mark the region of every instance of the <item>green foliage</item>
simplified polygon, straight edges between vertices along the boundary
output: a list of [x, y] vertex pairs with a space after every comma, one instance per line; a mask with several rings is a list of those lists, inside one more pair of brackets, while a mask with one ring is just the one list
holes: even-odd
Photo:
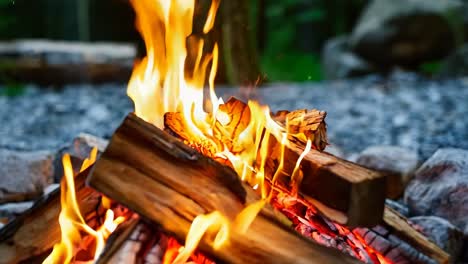
[[317, 81], [322, 80], [321, 66], [319, 57], [315, 55], [288, 52], [286, 53], [279, 54], [272, 56], [263, 56], [261, 62], [262, 69], [269, 81], [295, 81], [299, 82], [306, 81]]
[[438, 73], [439, 73], [440, 70], [442, 65], [440, 61], [430, 61], [432, 62], [427, 62], [420, 65], [419, 70], [421, 72], [424, 74], [432, 76]]
[[[368, 0], [292, 0], [270, 1], [266, 0], [265, 14], [267, 22], [267, 29], [262, 29], [267, 31], [266, 45], [262, 53], [261, 60], [262, 71], [266, 73], [268, 80], [275, 81], [297, 81], [320, 80], [322, 79], [320, 59], [320, 47], [325, 40], [335, 36], [344, 34], [350, 31], [356, 18], [356, 13], [358, 15]], [[307, 38], [312, 39], [314, 51], [307, 53], [299, 48], [297, 42], [303, 38]], [[251, 8], [256, 11], [258, 10], [257, 1], [251, 1]], [[304, 26], [310, 27], [310, 31], [304, 30]], [[303, 35], [311, 33], [312, 37], [308, 36]]]
[[12, 83], [8, 83], [0, 89], [0, 96], [6, 96], [11, 97], [18, 96], [24, 94], [25, 90], [25, 86], [23, 84], [11, 82]]
[[14, 2], [13, 0], [0, 0], [0, 18], [1, 16], [0, 23], [0, 34], [6, 30], [12, 25], [13, 25], [16, 20], [15, 17], [12, 16], [7, 13], [6, 8], [15, 3]]
[[320, 0], [311, 0], [316, 8], [301, 8], [304, 2], [303, 0], [283, 0], [281, 1], [273, 1], [266, 6], [266, 18], [269, 26], [268, 31], [267, 47], [264, 53], [271, 54], [279, 52], [284, 52], [293, 48], [298, 26], [302, 23], [321, 21], [325, 18], [325, 13], [323, 8], [321, 8]]

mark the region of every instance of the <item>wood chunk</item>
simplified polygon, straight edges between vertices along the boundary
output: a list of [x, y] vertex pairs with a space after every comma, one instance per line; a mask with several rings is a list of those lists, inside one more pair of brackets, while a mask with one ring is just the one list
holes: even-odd
[[173, 112], [166, 113], [164, 117], [164, 122], [166, 131], [184, 140], [186, 143], [195, 147], [202, 153], [212, 157], [216, 154], [216, 149], [224, 149], [223, 146], [227, 146], [230, 151], [234, 153], [238, 153], [243, 150], [243, 146], [237, 144], [236, 140], [240, 134], [248, 125], [250, 121], [251, 115], [249, 107], [243, 102], [231, 97], [226, 103], [220, 106], [216, 114], [217, 120], [213, 129], [214, 133], [209, 142], [196, 142], [187, 131], [182, 117], [180, 113]]
[[237, 99], [232, 96], [224, 105], [220, 105], [219, 109], [217, 113], [217, 119], [215, 132], [218, 132], [217, 136], [222, 139], [222, 141], [233, 153], [237, 153], [242, 151], [243, 147], [238, 145], [234, 139], [238, 138], [242, 131], [246, 129], [251, 119], [251, 113], [248, 105]]
[[[202, 155], [173, 137], [132, 114], [130, 114], [116, 131], [108, 147], [96, 164], [88, 180], [89, 185], [158, 224], [166, 231], [183, 242], [194, 218], [199, 215], [218, 211], [232, 221], [243, 210], [248, 203], [259, 199], [255, 192], [240, 181], [236, 173], [230, 168]], [[247, 233], [231, 230], [228, 242], [218, 249], [213, 248], [212, 233], [206, 234], [199, 245], [200, 250], [217, 259], [229, 263], [359, 263], [358, 261], [334, 249], [326, 248], [300, 236], [275, 218], [267, 207], [255, 218]]]
[[[311, 149], [304, 157], [300, 166], [300, 174], [302, 178], [295, 187], [306, 199], [316, 205], [320, 211], [330, 218], [340, 223], [350, 226], [372, 226], [380, 223], [383, 215], [386, 184], [385, 176], [379, 173], [327, 153]], [[284, 148], [284, 157], [282, 173], [278, 176], [277, 183], [286, 186], [292, 186], [291, 178], [299, 156], [303, 153], [304, 147], [302, 143], [291, 142], [288, 147]], [[271, 151], [266, 166], [266, 175], [270, 175], [276, 171], [280, 164], [282, 147], [275, 138], [271, 137], [269, 142]]]
[[[60, 189], [58, 189], [37, 201], [33, 207], [9, 223], [0, 230], [0, 259], [0, 263], [16, 263], [30, 259], [34, 259], [35, 256], [41, 255], [51, 250], [55, 244], [59, 242], [61, 238], [60, 226], [58, 220], [61, 209], [60, 196]], [[82, 213], [84, 217], [93, 213], [99, 207], [101, 195], [90, 188], [85, 186], [85, 180], [91, 168], [89, 168], [75, 176], [75, 186], [77, 194], [77, 199]]]
[[326, 124], [325, 122], [326, 112], [314, 109], [310, 110], [303, 109], [290, 112], [283, 110], [276, 113], [272, 118], [286, 128], [289, 133], [293, 135], [291, 140], [297, 140], [305, 144], [308, 140], [312, 140], [312, 146], [316, 149], [322, 151], [324, 150], [328, 143], [326, 132]]
[[444, 264], [448, 264], [450, 261], [450, 255], [444, 251], [431, 241], [425, 236], [414, 228], [408, 221], [406, 218], [401, 215], [395, 210], [387, 206], [386, 205], [383, 219], [385, 224], [392, 228], [399, 238], [400, 238], [421, 252], [425, 255], [435, 260], [439, 263]]

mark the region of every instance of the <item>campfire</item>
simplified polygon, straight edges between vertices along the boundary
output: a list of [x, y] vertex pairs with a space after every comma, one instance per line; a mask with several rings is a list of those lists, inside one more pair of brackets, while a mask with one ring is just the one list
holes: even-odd
[[[58, 263], [333, 263], [448, 263], [449, 256], [422, 235], [405, 219], [385, 204], [386, 193], [392, 182], [382, 174], [341, 159], [324, 152], [327, 145], [325, 111], [305, 110], [271, 112], [268, 107], [252, 100], [244, 102], [232, 97], [225, 102], [215, 94], [214, 82], [218, 63], [218, 45], [207, 53], [203, 38], [191, 35], [195, 1], [131, 0], [137, 14], [137, 25], [147, 46], [147, 57], [136, 65], [128, 87], [128, 93], [135, 105], [135, 112], [128, 115], [115, 133], [105, 149], [95, 149], [79, 168], [73, 168], [70, 156], [63, 156], [64, 175], [61, 190], [50, 194], [23, 215], [6, 226], [0, 233], [0, 253], [8, 263], [29, 262]], [[213, 27], [219, 2], [214, 0], [202, 30], [206, 35]], [[205, 89], [206, 79], [209, 87]]]

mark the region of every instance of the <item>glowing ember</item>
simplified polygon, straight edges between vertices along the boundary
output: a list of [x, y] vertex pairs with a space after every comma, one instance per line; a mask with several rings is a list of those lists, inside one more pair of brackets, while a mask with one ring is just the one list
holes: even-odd
[[[91, 252], [92, 259], [88, 261], [93, 261], [99, 256], [103, 249], [106, 241], [109, 236], [117, 227], [121, 223], [125, 221], [125, 217], [120, 216], [114, 219], [114, 213], [110, 208], [110, 201], [104, 197], [101, 205], [107, 209], [103, 225], [96, 230], [87, 224], [80, 211], [76, 196], [73, 169], [71, 163], [70, 156], [66, 153], [62, 159], [64, 170], [64, 181], [61, 186], [61, 203], [62, 209], [59, 217], [59, 221], [62, 233], [61, 242], [55, 245], [52, 252], [43, 263], [47, 264], [64, 263], [72, 263], [77, 252], [86, 240], [94, 242], [94, 252]], [[94, 148], [91, 153], [89, 158], [84, 160], [80, 171], [85, 170], [95, 162], [98, 149]]]

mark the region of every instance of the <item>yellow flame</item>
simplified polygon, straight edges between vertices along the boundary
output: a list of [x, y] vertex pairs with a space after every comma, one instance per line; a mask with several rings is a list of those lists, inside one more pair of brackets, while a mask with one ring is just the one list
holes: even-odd
[[209, 214], [197, 216], [193, 221], [186, 238], [186, 242], [175, 259], [171, 264], [181, 264], [186, 263], [195, 250], [205, 234], [210, 231], [216, 233], [213, 243], [213, 247], [215, 250], [220, 248], [225, 245], [228, 241], [231, 230], [241, 233], [246, 233], [254, 220], [265, 204], [265, 200], [261, 200], [251, 204], [243, 209], [236, 218], [232, 224], [227, 218], [218, 211], [215, 211]]
[[[247, 102], [251, 117], [248, 124], [239, 134], [237, 138], [231, 139], [242, 150], [235, 153], [215, 136], [221, 134], [214, 130], [227, 125], [230, 121], [230, 116], [218, 108], [225, 103], [215, 94], [214, 83], [218, 63], [219, 51], [216, 43], [211, 54], [203, 54], [204, 44], [203, 39], [191, 36], [195, 0], [175, 0], [171, 1], [157, 0], [131, 0], [137, 14], [137, 20], [136, 24], [144, 39], [148, 56], [136, 65], [128, 86], [128, 94], [134, 102], [136, 115], [161, 128], [164, 128], [164, 114], [168, 112], [180, 112], [185, 132], [195, 142], [202, 142], [213, 147], [213, 156], [228, 159], [241, 178], [260, 190], [265, 199], [266, 191], [264, 187], [264, 164], [268, 155], [268, 138], [271, 134], [280, 140], [285, 145], [287, 136], [286, 130], [271, 119], [269, 108], [252, 101]], [[203, 32], [207, 33], [213, 28], [214, 22], [219, 5], [219, 0], [214, 0], [212, 4], [205, 24]], [[204, 88], [208, 70], [208, 78], [209, 92], [205, 97]], [[191, 52], [187, 52], [187, 45], [191, 46]], [[188, 73], [186, 68], [193, 68]], [[187, 41], [189, 35], [191, 41]]]
[[312, 142], [311, 140], [307, 140], [307, 142], [306, 146], [304, 150], [299, 157], [295, 165], [295, 167], [291, 175], [292, 194], [297, 196], [298, 189], [302, 179], [300, 167], [301, 162], [310, 151], [312, 147]]
[[216, 211], [206, 215], [200, 215], [196, 217], [193, 221], [189, 231], [187, 235], [185, 246], [181, 250], [176, 258], [173, 262], [173, 264], [181, 264], [186, 263], [197, 247], [204, 234], [209, 230], [218, 230], [213, 243], [213, 248], [217, 249], [221, 247], [228, 239], [229, 233], [229, 220], [223, 216], [220, 212]]
[[[270, 109], [254, 101], [248, 101], [247, 106], [251, 116], [247, 123], [235, 137], [223, 141], [220, 135], [226, 135], [226, 127], [231, 121], [231, 116], [219, 107], [225, 103], [215, 94], [214, 83], [218, 64], [219, 52], [217, 43], [211, 53], [204, 54], [205, 44], [202, 38], [191, 35], [195, 0], [131, 0], [137, 15], [136, 25], [145, 42], [147, 55], [142, 61], [137, 63], [129, 83], [127, 92], [134, 102], [136, 115], [160, 128], [164, 128], [164, 115], [168, 112], [177, 112], [181, 115], [184, 132], [194, 145], [200, 144], [210, 146], [210, 153], [215, 157], [228, 160], [241, 179], [247, 182], [261, 193], [264, 200], [268, 195], [265, 186], [265, 164], [268, 157], [270, 135], [275, 137], [282, 144], [280, 165], [273, 177], [273, 183], [282, 172], [285, 152], [284, 148], [288, 143], [288, 134], [286, 129], [275, 122], [270, 115]], [[175, 263], [182, 263], [188, 259], [207, 230], [212, 229], [221, 230], [217, 236], [215, 246], [219, 246], [220, 241], [226, 241], [229, 232], [230, 224], [218, 211], [213, 213], [196, 217], [186, 239], [187, 243], [176, 259]], [[240, 215], [234, 226], [240, 230], [246, 230], [265, 203], [261, 202], [248, 206]], [[213, 28], [217, 11], [219, 7], [219, 0], [213, 0], [203, 31], [205, 35]], [[207, 80], [209, 88], [207, 95], [203, 91]], [[238, 149], [234, 152], [231, 145], [235, 145]]]
[[[91, 227], [87, 225], [80, 211], [77, 200], [74, 179], [74, 175], [69, 154], [65, 154], [62, 159], [64, 170], [64, 178], [61, 187], [61, 203], [62, 209], [59, 218], [59, 222], [61, 230], [61, 241], [55, 245], [51, 254], [45, 259], [43, 263], [48, 264], [65, 263], [63, 264], [71, 263], [79, 246], [82, 241], [82, 232], [91, 236], [96, 240], [96, 246], [94, 252], [94, 259], [97, 259], [104, 247], [105, 242], [109, 235], [114, 231], [117, 226], [126, 219], [123, 217], [119, 217], [114, 220], [114, 215], [112, 210], [108, 209], [106, 213], [104, 224], [96, 231]], [[91, 152], [90, 157], [84, 160], [80, 172], [91, 166], [95, 162], [97, 154], [97, 150], [95, 147]], [[102, 204], [105, 206], [111, 204], [107, 201]]]

